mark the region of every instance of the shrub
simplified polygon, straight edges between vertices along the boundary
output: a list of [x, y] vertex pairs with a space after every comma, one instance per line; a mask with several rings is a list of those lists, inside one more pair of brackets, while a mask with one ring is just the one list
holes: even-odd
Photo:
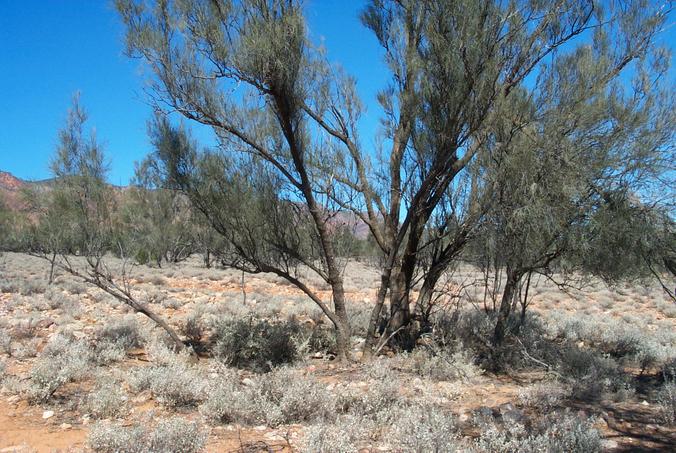
[[308, 376], [300, 376], [296, 371], [281, 367], [265, 375], [256, 376], [245, 385], [239, 385], [233, 372], [222, 374], [220, 379], [212, 383], [209, 389], [207, 399], [200, 409], [206, 417], [224, 423], [263, 424], [274, 427], [284, 424], [312, 422], [331, 420], [335, 417], [335, 397], [321, 384]]
[[100, 422], [94, 425], [89, 433], [88, 444], [94, 452], [104, 453], [194, 453], [202, 451], [209, 435], [201, 429], [197, 423], [187, 421], [178, 417], [159, 421], [153, 430], [148, 429], [139, 424], [130, 427]]
[[563, 376], [572, 381], [573, 396], [579, 398], [587, 400], [595, 400], [607, 393], [615, 394], [618, 398], [623, 399], [634, 391], [623, 371], [611, 357], [601, 355], [595, 351], [573, 347], [568, 347], [563, 350], [559, 367]]
[[659, 406], [660, 417], [662, 421], [668, 425], [672, 425], [676, 423], [676, 381], [666, 381], [657, 394], [657, 402]]
[[301, 442], [300, 451], [308, 453], [353, 453], [359, 450], [359, 441], [367, 436], [366, 427], [359, 417], [351, 416], [343, 416], [334, 424], [321, 424], [310, 426], [305, 429], [305, 435]]
[[493, 421], [483, 423], [482, 432], [477, 444], [480, 451], [491, 452], [518, 453], [537, 453], [541, 452], [556, 453], [589, 453], [601, 451], [601, 439], [591, 420], [585, 420], [575, 416], [554, 413], [533, 424], [530, 430], [520, 423], [513, 423], [500, 427]]
[[258, 372], [269, 372], [273, 367], [294, 362], [298, 358], [298, 354], [293, 337], [299, 333], [299, 327], [297, 323], [274, 324], [264, 321], [251, 318], [247, 320], [222, 320], [216, 324], [212, 339], [214, 355], [227, 365], [248, 369]]
[[127, 398], [119, 383], [106, 379], [100, 382], [98, 388], [89, 394], [87, 400], [87, 411], [97, 418], [113, 418], [121, 416], [127, 413]]
[[47, 287], [44, 281], [36, 279], [31, 279], [22, 281], [18, 289], [19, 294], [26, 296], [45, 293]]
[[450, 353], [438, 347], [430, 347], [427, 349], [416, 349], [410, 353], [405, 353], [399, 354], [395, 360], [400, 367], [408, 369], [421, 376], [440, 381], [469, 380], [481, 374], [480, 368], [473, 364], [473, 360], [468, 357], [466, 353], [462, 352]]
[[455, 420], [450, 414], [437, 408], [415, 405], [400, 408], [400, 413], [394, 416], [388, 434], [387, 439], [391, 445], [403, 451], [417, 453], [451, 451], [457, 451], [459, 435]]
[[91, 355], [90, 351], [84, 342], [59, 334], [47, 344], [30, 372], [30, 384], [27, 389], [29, 400], [35, 403], [48, 401], [57, 389], [66, 383], [76, 380], [86, 373]]
[[156, 363], [137, 370], [131, 375], [128, 382], [133, 391], [142, 391], [148, 389], [157, 400], [164, 405], [172, 407], [183, 406], [193, 406], [203, 399], [205, 384], [203, 377], [195, 367], [187, 363], [188, 356], [159, 352], [164, 350], [156, 347], [152, 355], [156, 356]]
[[116, 344], [126, 351], [130, 349], [141, 347], [144, 343], [144, 340], [135, 317], [133, 316], [127, 316], [124, 319], [112, 322], [98, 330], [96, 336], [98, 341], [112, 343]]
[[347, 413], [364, 417], [377, 418], [381, 412], [389, 410], [397, 405], [401, 400], [398, 383], [391, 380], [374, 380], [369, 382], [367, 391], [365, 392], [358, 388], [350, 386], [338, 389], [337, 394], [337, 410], [343, 413]]
[[570, 396], [570, 390], [563, 384], [555, 382], [539, 382], [519, 390], [518, 394], [518, 398], [521, 405], [537, 410], [542, 413], [547, 413], [558, 407], [566, 399]]

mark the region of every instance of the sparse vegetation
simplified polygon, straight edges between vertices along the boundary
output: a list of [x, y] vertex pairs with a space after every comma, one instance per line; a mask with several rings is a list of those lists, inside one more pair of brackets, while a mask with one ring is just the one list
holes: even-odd
[[661, 449], [676, 442], [676, 300], [670, 278], [676, 274], [676, 225], [673, 200], [676, 123], [668, 38], [673, 5], [642, 1], [365, 0], [358, 17], [385, 63], [368, 71], [381, 82], [377, 88], [346, 71], [323, 41], [314, 10], [330, 3], [292, 0], [114, 0], [128, 55], [138, 60], [152, 114], [147, 128], [151, 151], [137, 163], [129, 186], [110, 184], [118, 176], [76, 93], [57, 138], [48, 181], [23, 181], [0, 171], [0, 425], [0, 451], [17, 447], [21, 432], [50, 437], [41, 444], [106, 453], [231, 451], [382, 452], [595, 452], [604, 450]]
[[123, 426], [100, 421], [92, 427], [88, 441], [90, 448], [97, 453], [194, 453], [202, 451], [206, 441], [207, 433], [200, 428], [196, 423], [187, 421], [178, 417], [160, 420], [152, 430], [145, 425], [138, 424], [131, 426]]

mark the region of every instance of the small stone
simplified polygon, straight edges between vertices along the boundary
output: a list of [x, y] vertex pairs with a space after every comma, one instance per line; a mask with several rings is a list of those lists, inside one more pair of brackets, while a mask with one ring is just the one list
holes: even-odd
[[54, 411], [44, 411], [42, 414], [42, 418], [47, 419], [54, 416]]
[[311, 358], [315, 359], [319, 359], [323, 358], [323, 353], [319, 352], [317, 352], [313, 354], [312, 353]]
[[244, 378], [242, 381], [242, 385], [247, 386], [252, 386], [254, 385], [254, 381], [252, 379], [248, 378]]
[[504, 403], [499, 406], [499, 412], [502, 414], [511, 411], [512, 411], [516, 408], [510, 403]]
[[645, 406], [649, 406], [649, 403], [645, 400], [644, 399], [641, 403], [641, 405]]
[[50, 318], [45, 318], [47, 319], [43, 319], [37, 322], [35, 325], [38, 328], [48, 328], [54, 324], [55, 322], [54, 320]]
[[72, 425], [67, 423], [63, 423], [60, 425], [60, 429], [65, 430], [71, 429], [72, 427]]
[[524, 415], [522, 411], [515, 409], [504, 412], [504, 413], [501, 414], [502, 420], [505, 422], [513, 423], [517, 422], [521, 422], [524, 418]]
[[268, 428], [264, 425], [257, 425], [259, 426], [255, 426], [253, 429], [257, 431], [264, 431]]
[[20, 397], [18, 395], [14, 395], [8, 398], [7, 397], [7, 402], [10, 403], [14, 403], [20, 400]]
[[493, 411], [490, 407], [484, 406], [480, 406], [476, 411], [477, 415], [485, 417], [493, 417]]
[[29, 449], [24, 445], [14, 445], [12, 446], [11, 446], [0, 449], [0, 453], [15, 453], [23, 451], [27, 451]]

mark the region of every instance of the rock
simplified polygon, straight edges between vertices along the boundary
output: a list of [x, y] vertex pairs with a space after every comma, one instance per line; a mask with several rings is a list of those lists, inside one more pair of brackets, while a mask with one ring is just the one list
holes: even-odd
[[41, 328], [43, 329], [48, 328], [56, 323], [55, 322], [54, 320], [50, 318], [46, 318], [37, 322], [35, 325], [37, 328]]
[[255, 426], [253, 429], [257, 431], [264, 431], [268, 428], [264, 425], [257, 425], [259, 426]]
[[67, 423], [63, 423], [60, 425], [60, 429], [65, 430], [71, 429], [72, 427], [72, 425]]
[[474, 412], [478, 415], [484, 417], [493, 417], [493, 411], [490, 407], [486, 406], [481, 406]]
[[0, 453], [16, 453], [25, 451], [29, 451], [28, 447], [24, 445], [14, 445], [12, 446], [11, 446], [0, 449]]
[[323, 353], [320, 352], [316, 352], [311, 355], [311, 358], [316, 359], [322, 359], [324, 357]]
[[641, 403], [641, 405], [645, 406], [649, 406], [649, 403], [645, 400], [644, 399]]
[[510, 403], [504, 403], [499, 406], [499, 410], [500, 414], [503, 414], [507, 412], [515, 410], [515, 407]]
[[45, 419], [52, 418], [50, 417], [54, 416], [54, 411], [48, 410], [46, 411], [44, 411], [42, 415], [42, 418]]
[[517, 409], [512, 409], [514, 410], [510, 410], [503, 412], [505, 413], [501, 413], [501, 417], [504, 423], [505, 422], [510, 423], [514, 423], [523, 421], [524, 417], [524, 416], [523, 412]]
[[20, 399], [19, 395], [15, 395], [8, 397], [6, 401], [9, 403], [14, 403], [19, 401]]
[[244, 378], [242, 381], [242, 385], [247, 386], [252, 386], [254, 385], [254, 381], [252, 379], [248, 378]]

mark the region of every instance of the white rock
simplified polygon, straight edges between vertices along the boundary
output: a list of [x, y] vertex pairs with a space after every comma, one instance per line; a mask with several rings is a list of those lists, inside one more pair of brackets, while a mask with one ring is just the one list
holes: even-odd
[[45, 419], [52, 418], [50, 417], [54, 416], [54, 411], [48, 410], [43, 412], [42, 418]]

